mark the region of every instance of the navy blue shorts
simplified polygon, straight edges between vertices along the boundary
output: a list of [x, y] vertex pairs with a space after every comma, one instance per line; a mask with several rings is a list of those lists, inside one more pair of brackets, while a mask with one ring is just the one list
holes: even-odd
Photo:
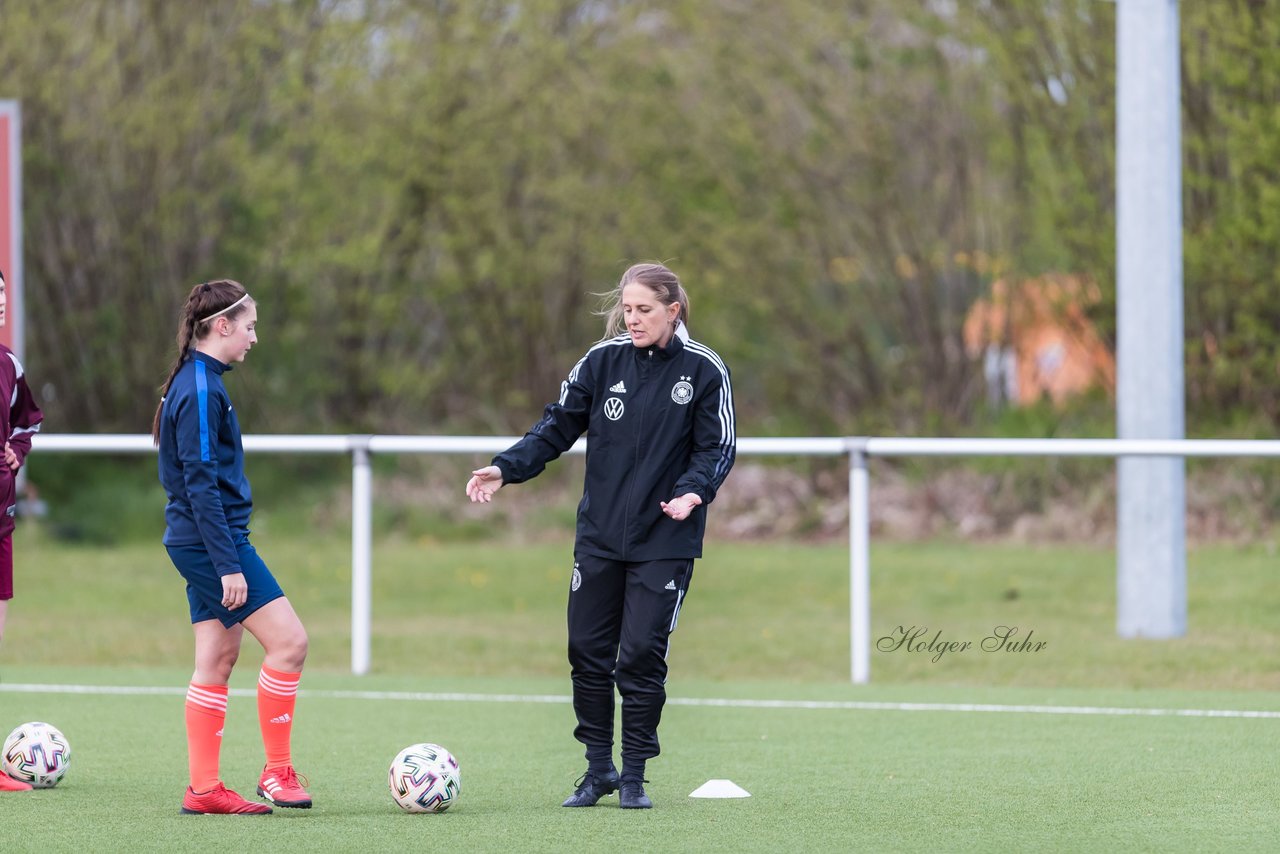
[[243, 535], [235, 541], [242, 571], [248, 586], [248, 592], [246, 604], [232, 611], [222, 605], [223, 591], [221, 579], [217, 574], [211, 559], [203, 545], [165, 546], [172, 561], [187, 583], [187, 591], [192, 624], [217, 618], [227, 629], [241, 622], [269, 602], [284, 596], [281, 587], [249, 541], [247, 535]]

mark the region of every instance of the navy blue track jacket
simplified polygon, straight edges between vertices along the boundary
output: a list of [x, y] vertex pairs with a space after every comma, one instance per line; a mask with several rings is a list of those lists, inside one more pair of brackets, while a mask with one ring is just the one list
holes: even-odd
[[[517, 443], [493, 459], [506, 483], [519, 483], [533, 478], [587, 432], [585, 485], [577, 516], [576, 552], [630, 562], [701, 557], [707, 509], [734, 463], [736, 452], [735, 416], [729, 370], [713, 350], [689, 338], [681, 323], [665, 348], [637, 348], [626, 333], [593, 346], [571, 371], [556, 402], [548, 405], [541, 420]], [[691, 492], [704, 501], [682, 522], [664, 515], [659, 503]]]
[[160, 427], [159, 478], [167, 494], [165, 546], [204, 545], [219, 576], [242, 572], [234, 541], [247, 533], [252, 509], [251, 489], [244, 472], [244, 457], [239, 424], [221, 376], [232, 367], [205, 354], [195, 351], [178, 371], [163, 402]]

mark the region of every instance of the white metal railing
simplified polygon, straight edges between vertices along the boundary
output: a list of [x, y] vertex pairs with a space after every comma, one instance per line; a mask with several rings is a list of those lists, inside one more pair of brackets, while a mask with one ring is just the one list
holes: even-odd
[[[870, 680], [870, 484], [868, 464], [869, 457], [944, 456], [1031, 456], [1280, 457], [1279, 440], [1037, 439], [841, 437], [739, 438], [737, 448], [739, 455], [792, 456], [849, 456], [850, 633], [851, 679], [860, 685]], [[497, 454], [518, 440], [515, 436], [267, 435], [244, 435], [245, 452], [306, 453], [349, 453], [352, 458], [352, 672], [360, 676], [370, 670], [372, 550], [372, 475], [369, 454]], [[33, 445], [40, 453], [155, 453], [150, 435], [116, 434], [36, 434]], [[583, 454], [586, 441], [580, 440], [568, 453]]]
[[[371, 661], [370, 645], [372, 621], [372, 476], [369, 454], [497, 454], [518, 440], [519, 436], [444, 436], [253, 434], [242, 437], [246, 452], [302, 453], [346, 453], [352, 456], [352, 669], [357, 676], [369, 672]], [[37, 434], [33, 446], [41, 453], [155, 453], [152, 437], [144, 434]], [[793, 439], [739, 439], [739, 454], [839, 456], [847, 452], [845, 440], [837, 438]], [[568, 453], [581, 455], [585, 450], [585, 440], [578, 441]]]

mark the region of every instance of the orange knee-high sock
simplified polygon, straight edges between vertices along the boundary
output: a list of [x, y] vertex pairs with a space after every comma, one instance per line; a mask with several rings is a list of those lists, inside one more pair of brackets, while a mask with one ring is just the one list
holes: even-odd
[[266, 768], [280, 768], [291, 765], [291, 732], [297, 691], [301, 673], [285, 673], [263, 665], [259, 677], [257, 693], [259, 717], [266, 757]]
[[200, 793], [209, 791], [219, 783], [219, 757], [227, 706], [228, 690], [227, 685], [203, 685], [192, 682], [189, 686], [185, 704], [185, 714], [188, 744], [190, 784], [193, 791]]

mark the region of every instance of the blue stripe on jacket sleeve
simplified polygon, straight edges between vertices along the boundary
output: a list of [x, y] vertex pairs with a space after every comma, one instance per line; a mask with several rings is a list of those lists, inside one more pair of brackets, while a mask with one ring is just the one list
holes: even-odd
[[198, 413], [200, 434], [200, 458], [202, 462], [208, 462], [212, 460], [209, 444], [208, 399], [207, 368], [203, 362], [195, 360], [195, 378], [197, 390]]

